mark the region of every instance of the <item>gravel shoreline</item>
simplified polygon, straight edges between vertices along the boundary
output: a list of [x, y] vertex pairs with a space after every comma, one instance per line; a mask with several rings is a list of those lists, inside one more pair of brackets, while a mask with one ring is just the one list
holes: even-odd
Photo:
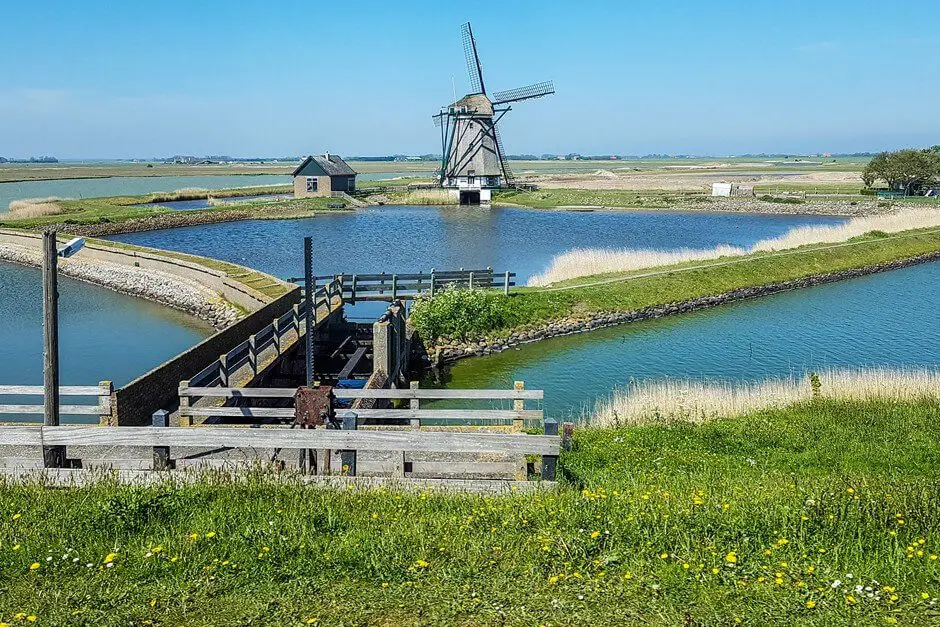
[[[65, 276], [104, 287], [123, 294], [143, 298], [178, 310], [208, 322], [217, 330], [226, 328], [238, 320], [241, 315], [239, 311], [220, 296], [199, 283], [157, 271], [104, 262], [83, 260], [77, 257], [73, 259], [59, 259], [59, 272]], [[42, 262], [41, 254], [29, 248], [8, 244], [0, 244], [0, 260], [27, 266], [40, 267]]]

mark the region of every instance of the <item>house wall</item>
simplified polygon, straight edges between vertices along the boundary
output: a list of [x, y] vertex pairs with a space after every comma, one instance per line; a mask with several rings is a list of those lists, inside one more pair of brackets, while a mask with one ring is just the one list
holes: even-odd
[[[330, 177], [331, 185], [330, 190], [337, 192], [346, 192], [355, 190], [355, 176], [336, 176]], [[353, 181], [353, 185], [352, 190], [348, 187], [350, 179]]]
[[331, 177], [322, 175], [318, 175], [318, 191], [315, 193], [308, 193], [306, 190], [306, 175], [299, 175], [294, 177], [294, 198], [303, 198], [319, 196], [331, 196], [332, 185]]

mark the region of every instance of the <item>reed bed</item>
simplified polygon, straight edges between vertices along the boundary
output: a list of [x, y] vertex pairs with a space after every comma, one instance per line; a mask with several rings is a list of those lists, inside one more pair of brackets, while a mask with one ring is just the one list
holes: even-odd
[[25, 199], [12, 201], [9, 205], [10, 218], [33, 218], [60, 214], [64, 211], [59, 203], [62, 199], [55, 197], [41, 198]]
[[684, 379], [670, 379], [632, 383], [628, 388], [616, 390], [611, 398], [599, 402], [591, 415], [585, 417], [585, 422], [597, 427], [674, 423], [678, 422], [701, 423], [720, 418], [734, 417], [754, 411], [785, 408], [798, 403], [820, 398], [841, 401], [888, 401], [902, 403], [925, 401], [940, 402], [940, 370], [896, 370], [876, 368], [849, 370], [828, 370], [796, 377], [770, 379], [758, 382], [703, 381]]
[[779, 237], [762, 240], [750, 247], [739, 247], [723, 245], [710, 249], [682, 249], [670, 251], [651, 249], [574, 249], [554, 257], [546, 271], [529, 279], [528, 286], [544, 286], [580, 277], [616, 273], [630, 272], [649, 268], [746, 255], [758, 252], [780, 251], [808, 245], [845, 242], [855, 237], [874, 232], [893, 233], [914, 229], [940, 227], [940, 210], [932, 208], [917, 208], [904, 210], [891, 214], [853, 218], [841, 225], [796, 227]]

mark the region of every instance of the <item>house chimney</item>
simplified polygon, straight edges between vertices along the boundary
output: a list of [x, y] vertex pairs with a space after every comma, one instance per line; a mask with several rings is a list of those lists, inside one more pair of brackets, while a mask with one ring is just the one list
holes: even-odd
[[325, 153], [325, 157], [328, 162], [330, 158], [330, 155], [328, 151], [326, 152]]

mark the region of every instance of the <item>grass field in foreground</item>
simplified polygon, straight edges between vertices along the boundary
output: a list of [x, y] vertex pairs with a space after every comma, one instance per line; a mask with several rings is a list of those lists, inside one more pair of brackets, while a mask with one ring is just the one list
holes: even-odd
[[32, 486], [0, 486], [0, 622], [16, 624], [32, 615], [38, 625], [216, 624], [429, 625], [811, 624], [937, 624], [940, 589], [940, 408], [936, 404], [819, 401], [705, 424], [576, 431], [575, 449], [561, 458], [562, 483], [556, 491], [499, 496], [446, 495], [358, 489], [333, 491], [254, 479], [234, 486], [218, 479], [176, 489], [119, 487], [105, 483], [85, 489], [53, 490]]

